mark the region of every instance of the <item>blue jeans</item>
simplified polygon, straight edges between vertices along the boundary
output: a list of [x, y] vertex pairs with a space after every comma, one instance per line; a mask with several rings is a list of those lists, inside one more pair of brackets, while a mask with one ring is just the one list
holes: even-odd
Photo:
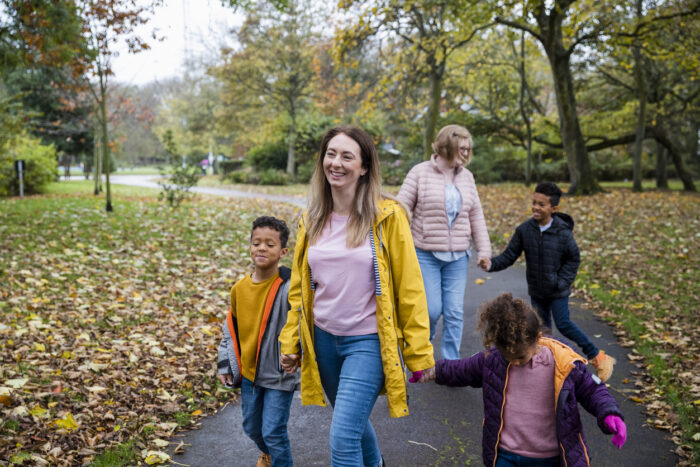
[[598, 354], [598, 349], [578, 327], [571, 321], [568, 303], [568, 297], [551, 299], [544, 299], [536, 298], [531, 296], [531, 302], [533, 306], [537, 311], [546, 327], [552, 330], [552, 316], [557, 329], [562, 335], [568, 339], [574, 341], [582, 350], [589, 360]]
[[547, 458], [532, 458], [519, 455], [499, 448], [495, 467], [560, 467], [560, 461], [559, 456]]
[[354, 336], [335, 336], [314, 326], [314, 347], [321, 380], [327, 398], [333, 408], [333, 414], [330, 432], [331, 465], [334, 467], [345, 466], [355, 467], [364, 465], [374, 467], [381, 464], [381, 455], [376, 435], [369, 419], [371, 412], [380, 391], [384, 385], [384, 376], [378, 334], [373, 334]]
[[287, 432], [287, 427], [294, 391], [287, 391], [264, 388], [253, 384], [250, 380], [242, 377], [241, 391], [243, 426], [244, 431], [248, 437], [256, 443], [260, 451], [271, 455], [272, 466], [292, 466], [292, 455]]
[[463, 329], [464, 297], [467, 279], [469, 255], [450, 262], [440, 261], [429, 251], [416, 248], [416, 252], [424, 283], [430, 320], [430, 340], [434, 338], [436, 326], [440, 316], [443, 316], [443, 330], [440, 350], [443, 359], [460, 359], [459, 351], [461, 343]]

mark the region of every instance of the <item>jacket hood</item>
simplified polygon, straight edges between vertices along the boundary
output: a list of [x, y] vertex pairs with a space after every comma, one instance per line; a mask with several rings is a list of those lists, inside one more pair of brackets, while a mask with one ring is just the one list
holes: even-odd
[[573, 231], [574, 225], [575, 224], [573, 218], [569, 215], [565, 213], [555, 212], [554, 212], [552, 216], [553, 218], [556, 217], [563, 221], [566, 225], [567, 228]]

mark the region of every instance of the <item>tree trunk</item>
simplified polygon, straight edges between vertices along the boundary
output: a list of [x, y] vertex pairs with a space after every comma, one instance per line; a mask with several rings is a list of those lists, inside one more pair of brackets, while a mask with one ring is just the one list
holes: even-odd
[[668, 189], [669, 187], [668, 183], [666, 149], [661, 143], [657, 142], [656, 144], [657, 148], [656, 169], [656, 187], [660, 189]]
[[686, 191], [696, 191], [696, 189], [691, 175], [685, 167], [682, 156], [682, 151], [678, 144], [675, 141], [673, 136], [668, 130], [667, 124], [660, 119], [662, 118], [657, 118], [657, 125], [654, 127], [656, 139], [666, 147], [675, 167], [677, 175], [681, 180]]
[[428, 108], [425, 120], [424, 145], [424, 157], [428, 158], [433, 153], [432, 144], [435, 138], [437, 122], [439, 114], [442, 90], [442, 72], [441, 67], [444, 71], [444, 66], [436, 68], [432, 66], [429, 78], [430, 91]]
[[105, 208], [108, 213], [113, 211], [111, 200], [110, 174], [111, 166], [109, 158], [110, 152], [110, 148], [108, 144], [108, 132], [107, 121], [106, 100], [105, 77], [101, 69], [99, 69], [100, 99], [100, 105], [102, 148], [103, 164], [105, 176], [106, 196], [106, 203]]
[[291, 123], [288, 132], [288, 154], [286, 171], [290, 176], [294, 176], [295, 172], [295, 156], [296, 134], [296, 117], [294, 112], [290, 112]]
[[99, 146], [96, 135], [94, 138], [93, 156], [94, 168], [94, 195], [98, 196], [102, 189], [101, 184], [101, 178], [102, 174], [101, 167], [101, 158], [99, 152]]
[[[642, 169], [641, 164], [645, 125], [646, 106], [647, 100], [646, 85], [643, 72], [643, 67], [641, 49], [639, 43], [639, 38], [636, 38], [633, 49], [633, 53], [635, 61], [634, 68], [635, 83], [637, 87], [637, 96], [639, 104], [633, 156], [633, 192], [642, 192]], [[636, 0], [636, 8], [637, 20], [640, 21], [642, 17], [642, 0]]]
[[530, 119], [525, 104], [526, 81], [525, 64], [525, 32], [521, 30], [520, 55], [520, 65], [519, 69], [521, 81], [519, 104], [521, 115], [526, 126], [526, 132], [527, 136], [526, 143], [526, 148], [527, 156], [526, 161], [525, 184], [527, 186], [531, 185], [532, 175], [532, 132]]
[[554, 50], [546, 50], [552, 70], [561, 130], [561, 136], [567, 159], [571, 184], [567, 194], [574, 195], [586, 195], [602, 191], [593, 174], [589, 158], [581, 130], [577, 113], [577, 107], [570, 66], [570, 58], [561, 45]]

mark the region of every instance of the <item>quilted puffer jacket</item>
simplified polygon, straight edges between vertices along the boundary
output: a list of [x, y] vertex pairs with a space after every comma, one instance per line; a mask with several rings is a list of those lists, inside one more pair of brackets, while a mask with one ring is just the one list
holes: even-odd
[[575, 279], [580, 262], [580, 256], [579, 249], [574, 239], [573, 232], [574, 221], [569, 215], [561, 213], [554, 213], [552, 225], [545, 232], [540, 232], [539, 225], [535, 219], [531, 218], [517, 227], [514, 234], [505, 250], [491, 260], [490, 272], [500, 271], [512, 265], [524, 250], [526, 261], [526, 275], [529, 295], [536, 298], [549, 299], [561, 298], [569, 296], [571, 292], [571, 285]]
[[[619, 406], [603, 384], [593, 377], [588, 370], [584, 359], [566, 345], [552, 338], [541, 338], [539, 344], [548, 348], [552, 351], [555, 361], [555, 413], [557, 438], [559, 442], [561, 465], [569, 467], [589, 467], [591, 462], [578, 408], [578, 403], [596, 417], [599, 428], [606, 434], [611, 434], [603, 422], [607, 415], [616, 415], [623, 418]], [[503, 422], [503, 412], [510, 364], [497, 349], [491, 349], [488, 353], [484, 351], [478, 353], [469, 358], [457, 360], [441, 360], [436, 363], [436, 383], [451, 386], [462, 386], [483, 387], [484, 419], [482, 441], [484, 466], [495, 466], [499, 441]]]

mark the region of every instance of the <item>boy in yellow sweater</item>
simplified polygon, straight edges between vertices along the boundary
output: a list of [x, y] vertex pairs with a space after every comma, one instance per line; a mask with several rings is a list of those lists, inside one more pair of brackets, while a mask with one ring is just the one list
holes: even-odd
[[223, 337], [219, 347], [218, 376], [222, 384], [231, 387], [240, 385], [244, 431], [256, 444], [261, 452], [257, 466], [292, 466], [292, 456], [287, 433], [287, 426], [293, 394], [299, 385], [298, 372], [290, 375], [284, 372], [280, 363], [278, 336], [286, 321], [289, 308], [288, 299], [290, 269], [278, 266], [279, 260], [287, 254], [288, 228], [284, 221], [268, 216], [261, 216], [253, 222], [250, 243], [250, 255], [255, 268], [253, 273], [239, 280], [231, 289], [230, 309], [223, 327]]

